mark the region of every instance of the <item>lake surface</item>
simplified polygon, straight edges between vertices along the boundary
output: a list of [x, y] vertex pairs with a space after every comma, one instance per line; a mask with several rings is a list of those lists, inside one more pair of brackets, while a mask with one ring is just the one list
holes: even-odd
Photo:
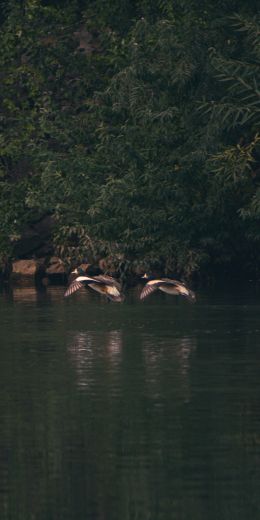
[[40, 292], [31, 286], [0, 290], [1, 341], [0, 352], [0, 520], [256, 520], [260, 515], [260, 288], [249, 282], [244, 287], [230, 288], [226, 287], [199, 292], [196, 305], [158, 292], [142, 303], [137, 300], [139, 288], [130, 291], [124, 304], [107, 303], [96, 294], [84, 289], [67, 299], [63, 299], [64, 287], [50, 287]]

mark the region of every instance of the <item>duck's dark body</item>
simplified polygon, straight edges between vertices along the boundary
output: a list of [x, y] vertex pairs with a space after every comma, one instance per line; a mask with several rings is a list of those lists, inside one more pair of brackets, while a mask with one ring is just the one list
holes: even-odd
[[180, 295], [186, 297], [189, 301], [194, 302], [196, 299], [195, 293], [191, 290], [183, 283], [179, 281], [173, 279], [167, 278], [156, 278], [143, 276], [148, 280], [140, 295], [141, 301], [157, 290], [160, 290], [168, 294], [175, 295]]

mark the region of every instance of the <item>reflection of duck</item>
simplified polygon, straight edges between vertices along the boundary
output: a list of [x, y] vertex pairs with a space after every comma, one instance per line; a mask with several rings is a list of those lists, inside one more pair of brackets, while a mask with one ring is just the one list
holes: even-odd
[[76, 372], [76, 378], [78, 387], [82, 390], [87, 391], [90, 386], [93, 391], [93, 384], [97, 383], [99, 376], [98, 372], [95, 370], [97, 359], [102, 360], [106, 367], [107, 373], [110, 377], [120, 366], [123, 342], [121, 329], [115, 330], [103, 331], [95, 330], [77, 331], [72, 337], [68, 337], [69, 341], [67, 348], [70, 360]]
[[125, 299], [121, 291], [121, 287], [119, 283], [113, 278], [107, 275], [90, 276], [84, 272], [84, 270], [80, 268], [76, 268], [73, 272], [79, 275], [69, 286], [64, 295], [66, 297], [70, 295], [84, 286], [88, 286], [92, 289], [106, 296], [110, 300], [117, 302], [121, 302]]
[[180, 295], [186, 297], [189, 301], [194, 302], [196, 301], [196, 297], [194, 292], [188, 288], [185, 284], [179, 281], [168, 278], [161, 278], [149, 277], [146, 273], [143, 278], [147, 279], [147, 283], [142, 290], [140, 296], [141, 301], [158, 289], [166, 293], [173, 295]]

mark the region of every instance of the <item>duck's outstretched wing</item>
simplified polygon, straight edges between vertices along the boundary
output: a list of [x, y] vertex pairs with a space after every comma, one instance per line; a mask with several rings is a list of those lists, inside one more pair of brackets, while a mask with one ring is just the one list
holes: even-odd
[[82, 288], [83, 284], [82, 283], [77, 281], [78, 280], [74, 280], [69, 286], [64, 294], [64, 297], [70, 296], [71, 294], [75, 292], [81, 288]]
[[182, 282], [176, 280], [165, 278], [160, 281], [160, 284], [159, 289], [169, 294], [176, 295], [184, 296], [186, 298], [191, 302], [195, 302], [196, 301], [196, 297], [194, 292]]
[[196, 301], [195, 293], [189, 289], [186, 285], [179, 281], [167, 278], [161, 279], [149, 280], [141, 292], [140, 299], [142, 300], [151, 294], [158, 289], [169, 294], [176, 295], [180, 295], [185, 297], [192, 302]]
[[[70, 296], [72, 294], [83, 287], [85, 285], [91, 284], [93, 282], [93, 278], [86, 276], [79, 276], [71, 283], [64, 294], [64, 297]], [[96, 282], [97, 284], [100, 282]]]
[[98, 275], [94, 277], [93, 278], [93, 279], [106, 285], [114, 285], [119, 290], [121, 290], [121, 286], [119, 282], [112, 277], [108, 275]]
[[101, 293], [106, 295], [107, 297], [113, 301], [117, 302], [121, 302], [125, 299], [121, 291], [121, 285], [113, 278], [107, 275], [99, 275], [94, 277], [93, 276], [93, 280], [98, 283], [98, 285], [92, 284], [90, 284], [91, 287], [97, 291]]
[[140, 299], [143, 300], [158, 289], [161, 281], [157, 280], [152, 280], [148, 282], [147, 282], [140, 294]]

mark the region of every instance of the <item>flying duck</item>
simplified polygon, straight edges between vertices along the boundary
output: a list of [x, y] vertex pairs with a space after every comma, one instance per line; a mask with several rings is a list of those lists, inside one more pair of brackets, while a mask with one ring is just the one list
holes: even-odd
[[84, 286], [88, 286], [92, 289], [107, 297], [110, 300], [117, 302], [121, 302], [125, 299], [121, 291], [121, 287], [119, 283], [113, 278], [107, 275], [90, 276], [85, 273], [83, 269], [78, 268], [71, 272], [79, 275], [73, 280], [65, 292], [64, 297], [70, 296], [70, 295]]
[[167, 278], [160, 278], [150, 277], [146, 274], [141, 278], [147, 279], [147, 283], [142, 290], [140, 295], [140, 299], [143, 300], [151, 294], [158, 289], [166, 293], [173, 295], [180, 295], [185, 297], [191, 302], [195, 302], [196, 298], [195, 293], [191, 290], [183, 283], [179, 281], [173, 279]]

